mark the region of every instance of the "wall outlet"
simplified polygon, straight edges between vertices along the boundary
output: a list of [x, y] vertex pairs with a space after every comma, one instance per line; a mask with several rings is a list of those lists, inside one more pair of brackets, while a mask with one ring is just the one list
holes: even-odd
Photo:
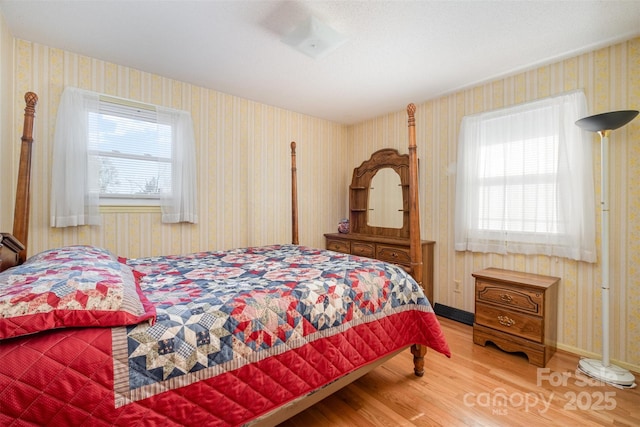
[[454, 280], [454, 290], [452, 290], [456, 293], [460, 293], [462, 292], [461, 285], [461, 281], [459, 280]]

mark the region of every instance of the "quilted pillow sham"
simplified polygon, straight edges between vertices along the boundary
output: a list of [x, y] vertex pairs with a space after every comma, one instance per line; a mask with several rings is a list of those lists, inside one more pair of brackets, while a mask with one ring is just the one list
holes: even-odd
[[0, 340], [52, 329], [70, 327], [105, 327], [135, 324], [148, 320], [153, 322], [156, 314], [154, 305], [143, 295], [138, 283], [139, 274], [107, 250], [91, 246], [69, 246], [42, 252], [30, 258], [23, 264], [0, 273]]

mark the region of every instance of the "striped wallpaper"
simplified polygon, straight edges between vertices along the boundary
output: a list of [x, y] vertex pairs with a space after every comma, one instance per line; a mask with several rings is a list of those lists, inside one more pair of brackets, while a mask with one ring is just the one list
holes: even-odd
[[[286, 242], [291, 240], [289, 144], [294, 139], [298, 144], [298, 182], [300, 201], [300, 243], [320, 247], [324, 245], [323, 233], [336, 230], [338, 219], [348, 216], [348, 188], [352, 170], [377, 149], [389, 147], [407, 153], [406, 105], [398, 105], [399, 111], [349, 127], [273, 107], [174, 80], [22, 40], [11, 39], [13, 53], [6, 50], [10, 36], [0, 22], [0, 60], [14, 63], [15, 82], [10, 95], [0, 86], [1, 99], [13, 99], [12, 113], [14, 126], [7, 130], [3, 119], [1, 153], [12, 158], [12, 165], [3, 160], [2, 168], [14, 168], [9, 177], [15, 177], [18, 151], [8, 144], [18, 144], [22, 125], [23, 93], [30, 90], [39, 94], [35, 133], [32, 213], [29, 253], [60, 245], [84, 243], [104, 246], [122, 256], [131, 257]], [[463, 116], [581, 88], [585, 89], [591, 113], [640, 107], [640, 38], [554, 63], [421, 103], [415, 99], [406, 99], [417, 104], [416, 120], [420, 166], [422, 238], [436, 240], [435, 301], [473, 312], [473, 271], [492, 266], [561, 276], [558, 333], [561, 348], [583, 354], [599, 354], [601, 338], [599, 266], [543, 256], [489, 255], [455, 252], [452, 247], [455, 180], [455, 168], [458, 127]], [[102, 227], [48, 228], [51, 145], [58, 102], [65, 84], [136, 100], [188, 110], [193, 114], [197, 144], [200, 224], [194, 225], [161, 225], [159, 213], [152, 210], [105, 210]], [[626, 127], [612, 133], [612, 254], [612, 359], [640, 372], [640, 119]], [[7, 188], [13, 190], [16, 182], [3, 174], [0, 224], [5, 230], [11, 223], [13, 206], [6, 196]], [[599, 140], [595, 134], [592, 142], [598, 154]], [[593, 161], [598, 176], [600, 154]], [[455, 291], [456, 280], [462, 285]]]
[[[558, 338], [560, 348], [585, 355], [601, 355], [601, 319], [600, 264], [591, 264], [552, 257], [462, 253], [453, 250], [453, 226], [455, 191], [455, 168], [459, 127], [463, 116], [517, 104], [577, 89], [584, 89], [591, 114], [624, 109], [640, 109], [640, 37], [628, 41], [457, 92], [417, 105], [416, 126], [420, 164], [421, 225], [423, 238], [436, 241], [435, 283], [434, 298], [436, 302], [468, 311], [474, 311], [474, 284], [471, 273], [490, 266], [551, 275], [560, 277]], [[640, 373], [640, 118], [611, 133], [610, 197], [611, 257], [611, 358]], [[350, 158], [365, 158], [370, 151], [387, 146], [406, 152], [406, 114], [400, 112], [370, 120], [347, 128]], [[593, 134], [597, 210], [598, 244], [600, 237], [599, 187], [600, 173], [599, 135]], [[460, 283], [460, 291], [456, 293], [456, 282]]]
[[7, 172], [12, 171], [15, 166], [14, 157], [14, 150], [18, 148], [8, 144], [9, 141], [13, 141], [13, 89], [13, 39], [1, 13], [0, 16], [0, 171], [2, 171], [0, 178], [0, 231], [11, 231], [13, 214], [15, 187], [8, 184], [13, 182]]
[[[122, 256], [133, 257], [286, 242], [291, 240], [290, 141], [297, 141], [300, 202], [300, 243], [316, 246], [323, 245], [321, 230], [333, 230], [346, 209], [344, 204], [326, 203], [344, 190], [346, 180], [336, 171], [344, 170], [344, 126], [337, 124], [83, 56], [16, 39], [15, 121], [19, 122], [24, 106], [23, 93], [34, 90], [40, 97], [36, 112], [32, 184], [33, 188], [29, 253], [61, 245], [83, 243], [104, 246]], [[102, 227], [49, 228], [49, 202], [52, 143], [57, 109], [62, 90], [68, 85], [131, 99], [190, 111], [194, 120], [198, 165], [199, 224], [164, 225], [157, 209], [109, 209], [104, 211]], [[14, 140], [19, 142], [19, 125]], [[18, 152], [14, 152], [16, 166]]]

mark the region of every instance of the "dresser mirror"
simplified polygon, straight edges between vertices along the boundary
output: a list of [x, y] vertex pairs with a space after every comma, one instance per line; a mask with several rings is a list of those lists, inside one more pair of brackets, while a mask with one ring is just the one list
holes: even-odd
[[372, 154], [370, 158], [354, 169], [349, 193], [350, 223], [350, 229], [352, 233], [401, 238], [409, 238], [409, 154], [400, 154], [397, 150], [388, 148], [379, 150]]
[[380, 168], [372, 178], [369, 190], [368, 218], [366, 223], [371, 227], [377, 227], [394, 228], [399, 229], [403, 227], [403, 195], [400, 176], [393, 168]]

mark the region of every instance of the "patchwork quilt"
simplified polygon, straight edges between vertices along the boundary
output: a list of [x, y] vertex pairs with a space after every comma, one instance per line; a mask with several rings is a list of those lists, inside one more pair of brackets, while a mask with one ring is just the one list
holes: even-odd
[[55, 424], [129, 425], [133, 424], [194, 425], [241, 425], [319, 388], [363, 366], [413, 343], [426, 345], [447, 356], [451, 355], [430, 304], [417, 284], [403, 269], [380, 261], [294, 245], [277, 245], [223, 251], [123, 260], [135, 274], [142, 294], [155, 309], [155, 318], [116, 327], [74, 327], [50, 330], [0, 341], [0, 425]]

